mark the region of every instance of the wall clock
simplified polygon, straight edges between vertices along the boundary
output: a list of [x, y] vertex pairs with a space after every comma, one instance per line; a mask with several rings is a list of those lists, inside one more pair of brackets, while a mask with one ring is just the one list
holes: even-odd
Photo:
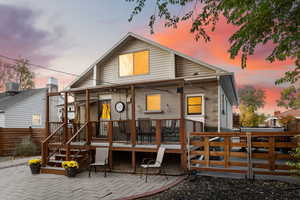
[[119, 113], [123, 112], [125, 109], [125, 104], [121, 101], [117, 101], [119, 102], [116, 102], [115, 106], [115, 110]]

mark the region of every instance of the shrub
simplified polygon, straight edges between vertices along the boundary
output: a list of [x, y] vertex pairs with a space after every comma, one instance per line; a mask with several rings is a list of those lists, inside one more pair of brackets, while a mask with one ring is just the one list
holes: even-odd
[[290, 154], [296, 159], [293, 161], [288, 161], [290, 162], [286, 163], [294, 169], [291, 170], [295, 175], [300, 176], [300, 145], [299, 138], [300, 140], [300, 135], [299, 135], [297, 136], [296, 136], [298, 140], [298, 143], [297, 148]]
[[15, 156], [30, 156], [37, 155], [38, 151], [36, 150], [38, 150], [36, 144], [34, 144], [30, 136], [26, 136], [28, 137], [24, 137], [21, 143], [20, 142], [17, 146], [16, 145]]

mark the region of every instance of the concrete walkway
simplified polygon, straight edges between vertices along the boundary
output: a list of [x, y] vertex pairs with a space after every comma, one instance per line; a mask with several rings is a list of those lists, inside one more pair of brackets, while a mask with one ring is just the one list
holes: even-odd
[[25, 165], [27, 164], [30, 159], [36, 159], [41, 157], [39, 156], [36, 156], [32, 157], [28, 157], [22, 158], [10, 159], [6, 161], [1, 161], [0, 164], [0, 169], [3, 169], [16, 166]]
[[0, 195], [0, 200], [41, 200], [39, 199], [48, 200], [82, 200], [97, 200], [101, 199], [105, 200], [112, 199], [126, 199], [125, 197], [135, 197], [141, 194], [148, 194], [154, 191], [158, 191], [176, 183], [183, 178], [181, 177], [169, 176], [167, 181], [164, 176], [150, 176], [147, 184], [146, 182], [137, 175], [114, 173], [108, 173], [108, 175], [105, 179], [102, 172], [93, 173], [91, 179], [86, 172], [78, 174], [76, 178], [69, 178], [65, 176], [48, 174], [32, 175], [28, 166], [24, 165], [20, 166], [12, 167], [0, 169], [0, 186], [1, 190]]

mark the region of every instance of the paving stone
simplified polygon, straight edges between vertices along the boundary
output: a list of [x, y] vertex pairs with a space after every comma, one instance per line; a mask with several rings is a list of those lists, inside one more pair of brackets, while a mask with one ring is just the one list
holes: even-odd
[[167, 181], [164, 176], [149, 176], [148, 182], [145, 184], [145, 177], [141, 178], [139, 175], [115, 173], [108, 173], [106, 179], [101, 172], [93, 173], [90, 179], [87, 172], [80, 173], [76, 178], [70, 178], [59, 175], [48, 174], [32, 175], [27, 165], [13, 167], [0, 169], [0, 186], [1, 190], [0, 197], [1, 200], [29, 200], [27, 199], [37, 200], [41, 199], [46, 200], [62, 200], [66, 199], [79, 200], [83, 199], [84, 200], [89, 199], [93, 200], [100, 199], [108, 200], [113, 199], [117, 199], [123, 197], [135, 195], [158, 189], [177, 180], [178, 177], [170, 176]]

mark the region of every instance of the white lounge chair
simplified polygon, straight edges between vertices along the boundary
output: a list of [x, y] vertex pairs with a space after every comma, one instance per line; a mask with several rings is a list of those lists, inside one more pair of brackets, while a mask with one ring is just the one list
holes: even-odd
[[91, 170], [93, 166], [96, 174], [96, 166], [104, 166], [104, 177], [106, 177], [106, 172], [108, 164], [108, 157], [109, 149], [107, 148], [96, 148], [95, 162], [90, 164], [89, 171], [89, 178], [91, 174]]
[[[146, 177], [145, 182], [147, 182], [148, 170], [150, 168], [155, 168], [159, 169], [159, 175], [163, 170], [165, 176], [167, 180], [169, 178], [166, 175], [165, 171], [162, 166], [163, 159], [164, 155], [165, 149], [164, 147], [159, 147], [157, 154], [156, 160], [154, 160], [151, 158], [144, 158], [142, 161], [141, 167], [144, 169], [146, 169]], [[141, 173], [141, 178], [143, 174], [144, 173]]]

